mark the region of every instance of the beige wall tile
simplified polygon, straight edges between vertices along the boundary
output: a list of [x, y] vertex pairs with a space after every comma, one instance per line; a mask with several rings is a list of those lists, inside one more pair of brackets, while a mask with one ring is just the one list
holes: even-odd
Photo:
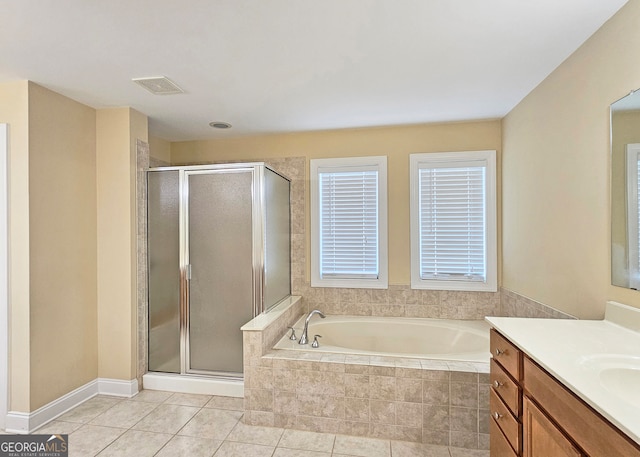
[[405, 427], [422, 428], [423, 418], [423, 405], [419, 403], [415, 403], [395, 402], [396, 414], [396, 425], [404, 426]]
[[450, 408], [450, 426], [452, 431], [461, 431], [478, 433], [478, 410], [475, 408], [467, 408], [453, 407]]
[[[423, 430], [429, 430], [446, 431], [450, 430], [450, 419], [449, 406], [423, 404]], [[441, 443], [433, 443], [437, 445]]]
[[467, 408], [478, 408], [478, 383], [458, 383], [452, 381], [450, 385], [450, 404], [453, 406], [459, 406]]
[[352, 421], [369, 422], [370, 418], [369, 409], [369, 400], [365, 398], [345, 398], [345, 420]]
[[379, 399], [392, 401], [396, 399], [396, 377], [371, 375], [370, 378], [370, 398], [375, 399]]
[[436, 405], [449, 405], [450, 397], [450, 387], [449, 382], [437, 381], [423, 380], [423, 401], [425, 404]]
[[396, 423], [396, 417], [395, 402], [391, 401], [375, 400], [371, 399], [370, 402], [370, 421], [373, 423], [381, 423], [393, 425]]
[[423, 383], [422, 379], [406, 378], [396, 378], [396, 401], [422, 403], [423, 395]]
[[350, 397], [369, 398], [370, 385], [369, 382], [369, 375], [353, 374], [345, 374], [345, 396]]

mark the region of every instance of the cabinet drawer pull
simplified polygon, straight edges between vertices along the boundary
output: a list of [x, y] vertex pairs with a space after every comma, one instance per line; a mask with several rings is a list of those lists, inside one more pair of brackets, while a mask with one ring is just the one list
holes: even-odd
[[494, 412], [492, 415], [493, 417], [496, 421], [503, 417], [503, 415], [497, 412]]
[[498, 388], [504, 385], [504, 384], [496, 380], [495, 380], [493, 384], [493, 387], [497, 389]]
[[495, 351], [495, 355], [498, 356], [499, 356], [506, 352], [505, 351], [498, 348], [496, 348]]

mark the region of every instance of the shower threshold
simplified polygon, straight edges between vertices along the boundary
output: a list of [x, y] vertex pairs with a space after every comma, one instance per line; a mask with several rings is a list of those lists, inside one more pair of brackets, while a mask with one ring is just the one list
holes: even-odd
[[149, 372], [143, 375], [143, 388], [149, 390], [156, 390], [185, 393], [211, 395], [243, 398], [244, 394], [244, 383], [242, 379], [234, 379], [194, 375], [182, 375], [169, 373]]

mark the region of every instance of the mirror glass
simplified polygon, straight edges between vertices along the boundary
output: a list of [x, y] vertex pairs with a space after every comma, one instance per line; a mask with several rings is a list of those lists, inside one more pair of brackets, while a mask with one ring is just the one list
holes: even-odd
[[640, 197], [640, 90], [633, 92], [611, 105], [611, 235], [612, 239], [611, 254], [612, 285], [635, 289], [640, 289]]

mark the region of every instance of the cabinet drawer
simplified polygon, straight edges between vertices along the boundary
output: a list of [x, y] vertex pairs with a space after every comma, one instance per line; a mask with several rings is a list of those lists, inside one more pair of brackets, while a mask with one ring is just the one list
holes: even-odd
[[515, 416], [520, 418], [521, 410], [521, 390], [519, 386], [506, 372], [506, 371], [492, 359], [490, 363], [491, 368], [490, 373], [490, 380], [493, 391], [500, 397]]
[[527, 357], [524, 361], [524, 389], [529, 396], [535, 399], [536, 403], [563, 428], [563, 432], [567, 435], [590, 456], [625, 457], [640, 457], [640, 447], [599, 414]]
[[490, 348], [493, 359], [497, 362], [517, 381], [521, 381], [522, 370], [521, 366], [522, 354], [520, 350], [495, 330], [495, 329], [491, 329], [490, 336]]
[[496, 423], [503, 433], [509, 443], [518, 454], [521, 450], [521, 428], [520, 424], [496, 394], [493, 388], [490, 393], [490, 411], [492, 418], [491, 420]]
[[517, 457], [517, 455], [512, 448], [494, 420], [490, 420], [490, 453], [491, 457]]

